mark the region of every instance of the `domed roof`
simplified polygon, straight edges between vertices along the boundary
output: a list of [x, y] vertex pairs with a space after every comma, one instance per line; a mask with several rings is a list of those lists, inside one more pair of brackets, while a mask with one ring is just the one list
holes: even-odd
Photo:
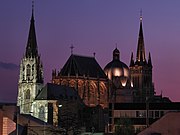
[[127, 65], [121, 61], [119, 59], [119, 54], [120, 54], [118, 49], [116, 48], [113, 52], [113, 60], [110, 62], [105, 66], [104, 70], [109, 79], [111, 79], [113, 75], [114, 76], [121, 77], [125, 77], [129, 78], [129, 69]]

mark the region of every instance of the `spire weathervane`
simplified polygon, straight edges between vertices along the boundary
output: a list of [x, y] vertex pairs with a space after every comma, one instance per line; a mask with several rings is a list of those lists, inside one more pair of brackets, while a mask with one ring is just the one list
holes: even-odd
[[142, 8], [140, 11], [140, 21], [142, 21]]
[[71, 54], [73, 54], [73, 51], [74, 47], [72, 43], [70, 47], [71, 51]]
[[32, 0], [32, 12], [34, 12], [34, 0]]

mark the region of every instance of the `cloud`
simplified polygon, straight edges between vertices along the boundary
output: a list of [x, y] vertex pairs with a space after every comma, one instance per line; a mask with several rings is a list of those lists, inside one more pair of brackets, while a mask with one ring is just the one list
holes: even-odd
[[0, 61], [0, 69], [12, 70], [16, 70], [20, 67], [19, 66], [13, 63], [9, 63], [3, 62]]

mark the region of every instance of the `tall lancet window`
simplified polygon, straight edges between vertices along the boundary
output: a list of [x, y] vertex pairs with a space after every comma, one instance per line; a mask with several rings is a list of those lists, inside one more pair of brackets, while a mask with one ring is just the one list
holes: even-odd
[[28, 80], [30, 80], [31, 70], [31, 66], [28, 64], [26, 67], [26, 75]]
[[26, 92], [25, 97], [25, 99], [30, 99], [30, 92], [29, 88]]
[[45, 117], [45, 113], [44, 106], [41, 106], [39, 109], [39, 119], [44, 120]]
[[32, 66], [32, 76], [34, 76], [34, 63]]
[[31, 112], [30, 111], [30, 103], [31, 105], [30, 98], [30, 90], [29, 89], [25, 92], [24, 99], [25, 103], [24, 104], [24, 111], [27, 113]]

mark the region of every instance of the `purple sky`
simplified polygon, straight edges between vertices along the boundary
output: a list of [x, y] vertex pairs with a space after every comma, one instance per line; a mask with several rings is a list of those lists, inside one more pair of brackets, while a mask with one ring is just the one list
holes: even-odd
[[[136, 54], [137, 43], [139, 28], [139, 23], [140, 9], [143, 9], [143, 26], [145, 42], [146, 55], [147, 57], [149, 51], [151, 52], [153, 67], [153, 80], [155, 84], [155, 90], [159, 95], [163, 90], [163, 95], [170, 97], [171, 100], [176, 101], [180, 101], [180, 50], [180, 0], [169, 1], [171, 0], [132, 0], [74, 0], [35, 0], [35, 22], [38, 45], [38, 49], [44, 66], [44, 73], [45, 81], [48, 82], [51, 80], [51, 72], [55, 67], [58, 71], [62, 67], [70, 55], [70, 47], [72, 43], [75, 47], [74, 52], [76, 54], [91, 56], [96, 52], [96, 60], [98, 61], [102, 68], [104, 68], [106, 64], [112, 60], [112, 52], [116, 45], [116, 42], [121, 54], [121, 60], [129, 66], [130, 56], [132, 51]], [[25, 51], [30, 24], [31, 10], [31, 0], [1, 0], [0, 9], [0, 92], [1, 90], [0, 101], [16, 101], [17, 91], [17, 86], [19, 74], [19, 68], [15, 65], [19, 65]]]

